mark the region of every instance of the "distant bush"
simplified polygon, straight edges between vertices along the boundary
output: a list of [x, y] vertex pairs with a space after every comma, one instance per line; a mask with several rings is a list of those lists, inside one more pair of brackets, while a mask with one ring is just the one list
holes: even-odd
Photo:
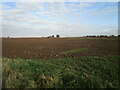
[[60, 35], [56, 35], [56, 37], [60, 37]]
[[49, 38], [51, 38], [51, 36], [46, 37]]
[[110, 37], [116, 37], [114, 35], [110, 35]]
[[100, 35], [100, 37], [107, 37], [107, 35]]
[[89, 36], [85, 36], [88, 37], [109, 37], [106, 35], [87, 35]]
[[55, 35], [52, 35], [52, 39], [54, 36]]

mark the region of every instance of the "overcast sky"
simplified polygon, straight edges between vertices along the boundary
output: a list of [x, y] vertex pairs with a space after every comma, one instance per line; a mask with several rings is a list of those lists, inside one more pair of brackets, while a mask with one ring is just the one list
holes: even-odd
[[52, 2], [7, 2], [3, 2], [0, 6], [1, 8], [2, 6], [2, 28], [3, 32], [2, 34], [3, 36], [18, 37], [38, 37], [38, 36], [42, 37], [59, 34], [61, 36], [72, 36], [74, 37], [88, 35], [113, 35], [111, 34], [117, 35], [118, 31], [118, 3], [116, 2], [91, 2], [83, 2], [85, 3], [79, 2], [56, 2], [58, 3]]

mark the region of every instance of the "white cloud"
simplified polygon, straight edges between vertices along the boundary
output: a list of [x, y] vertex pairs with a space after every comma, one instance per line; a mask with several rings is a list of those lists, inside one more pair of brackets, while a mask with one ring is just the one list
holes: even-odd
[[13, 22], [7, 22], [3, 23], [3, 36], [46, 36], [54, 34], [54, 35], [59, 34], [62, 36], [77, 36], [90, 35], [94, 35], [98, 34], [97, 35], [103, 34], [107, 35], [105, 34], [109, 35], [113, 34], [117, 35], [117, 27], [115, 26], [111, 26], [107, 25], [109, 26], [103, 25], [105, 26], [97, 25], [99, 26], [93, 25], [93, 26], [85, 24], [73, 24], [66, 22], [60, 22], [53, 24], [55, 23], [49, 24], [45, 24], [45, 26], [43, 25], [44, 26], [36, 25], [40, 22], [37, 22], [37, 24], [32, 24], [28, 25], [19, 23], [20, 24]]
[[85, 8], [87, 8], [93, 6], [93, 3], [83, 2], [81, 2], [80, 5], [80, 7]]
[[120, 0], [16, 0], [18, 1], [14, 0], [4, 0], [4, 2], [118, 2]]
[[59, 33], [64, 36], [77, 36], [92, 35], [98, 35], [102, 34], [105, 35], [109, 35], [113, 34], [117, 35], [118, 31], [117, 29], [118, 29], [116, 26], [112, 25], [113, 26], [107, 25], [96, 25], [82, 24], [74, 24], [66, 23], [60, 24], [59, 22], [58, 30], [59, 28], [58, 33]]
[[27, 11], [40, 10], [44, 10], [44, 4], [39, 2], [38, 3], [30, 2], [31, 3], [23, 2], [18, 2], [20, 3], [16, 3], [16, 7], [23, 10], [23, 11]]
[[[82, 21], [79, 21], [79, 24], [74, 24], [67, 21], [66, 20], [67, 14], [70, 14], [74, 16], [75, 18], [75, 15], [81, 15], [87, 13], [91, 15], [97, 15], [108, 14], [112, 14], [117, 11], [116, 10], [114, 7], [108, 7], [100, 11], [99, 11], [96, 9], [91, 9], [93, 10], [88, 9], [86, 9], [95, 5], [92, 3], [81, 3], [77, 5], [71, 3], [69, 6], [69, 7], [63, 2], [61, 3], [47, 3], [48, 7], [47, 5], [46, 8], [44, 3], [17, 3], [16, 6], [17, 8], [6, 10], [3, 11], [3, 36], [46, 36], [54, 34], [59, 34], [63, 36], [77, 36], [91, 34], [116, 34], [117, 30], [118, 29], [114, 26], [103, 26], [97, 25], [99, 26], [93, 25], [93, 26], [86, 24], [82, 24], [81, 25]], [[52, 20], [46, 19], [47, 18], [42, 19], [41, 16], [47, 17], [48, 18], [52, 18]], [[79, 8], [81, 12], [75, 12], [79, 10]], [[6, 8], [5, 6], [4, 8]]]
[[94, 9], [94, 10], [90, 12], [90, 15], [99, 15], [112, 14], [117, 14], [118, 10], [118, 8], [116, 7], [106, 7], [105, 9], [99, 10], [95, 9], [97, 10]]

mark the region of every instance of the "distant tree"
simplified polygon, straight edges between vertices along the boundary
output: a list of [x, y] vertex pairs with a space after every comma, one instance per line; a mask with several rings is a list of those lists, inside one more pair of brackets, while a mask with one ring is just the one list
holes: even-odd
[[114, 35], [110, 35], [110, 37], [116, 37]]
[[60, 35], [56, 35], [56, 37], [60, 37]]
[[52, 35], [52, 39], [54, 36], [55, 35]]
[[104, 35], [100, 35], [100, 37], [104, 37]]
[[117, 36], [120, 37], [120, 35]]
[[98, 34], [97, 37], [100, 37]]
[[96, 37], [96, 35], [91, 36], [94, 37]]
[[51, 38], [51, 36], [46, 37], [49, 38]]
[[85, 37], [107, 37], [107, 35], [88, 35]]
[[107, 37], [107, 35], [104, 35], [104, 37]]

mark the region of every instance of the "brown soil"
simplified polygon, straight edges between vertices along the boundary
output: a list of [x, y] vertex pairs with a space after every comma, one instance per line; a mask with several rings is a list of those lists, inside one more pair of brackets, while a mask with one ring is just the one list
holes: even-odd
[[[56, 58], [69, 57], [73, 57], [90, 56], [94, 56], [111, 55], [117, 55], [118, 53], [118, 42], [117, 38], [86, 38], [82, 37], [84, 38], [9, 38], [5, 39], [5, 37], [2, 41], [2, 55], [3, 57], [14, 58], [26, 58], [31, 59], [29, 58], [40, 59], [45, 59]], [[87, 48], [87, 50], [79, 52], [67, 54], [61, 54], [61, 52], [75, 49], [79, 49], [82, 48]], [[117, 40], [112, 40], [115, 39]]]

